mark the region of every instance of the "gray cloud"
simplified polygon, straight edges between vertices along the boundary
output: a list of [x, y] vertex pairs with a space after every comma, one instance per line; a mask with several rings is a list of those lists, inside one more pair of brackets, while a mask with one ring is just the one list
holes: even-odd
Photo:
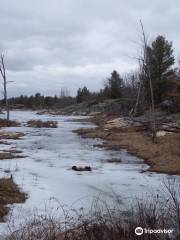
[[180, 5], [179, 0], [174, 0], [173, 3], [166, 0], [149, 1], [145, 0], [127, 1], [117, 0], [75, 0], [52, 0], [31, 0], [26, 1], [20, 0], [0, 0], [1, 17], [0, 26], [1, 31], [0, 46], [0, 50], [5, 53], [6, 57], [7, 73], [8, 79], [15, 82], [9, 84], [9, 95], [27, 94], [31, 94], [39, 91], [45, 94], [58, 94], [61, 87], [69, 87], [72, 94], [75, 94], [77, 88], [86, 85], [92, 90], [98, 90], [103, 84], [104, 79], [108, 76], [113, 69], [117, 69], [121, 74], [137, 67], [137, 63], [134, 57], [138, 52], [140, 37], [139, 19], [142, 19], [150, 41], [158, 34], [164, 34], [168, 39], [173, 41], [173, 45], [176, 50], [176, 57], [179, 53], [180, 43], [178, 37], [178, 24], [180, 20]]

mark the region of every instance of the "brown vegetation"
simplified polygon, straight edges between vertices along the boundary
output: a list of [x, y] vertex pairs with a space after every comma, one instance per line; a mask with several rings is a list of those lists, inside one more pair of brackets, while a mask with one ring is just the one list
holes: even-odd
[[9, 209], [6, 205], [9, 204], [17, 203], [21, 203], [25, 202], [26, 198], [27, 197], [25, 193], [21, 192], [17, 185], [14, 182], [12, 178], [12, 177], [10, 178], [6, 178], [0, 179], [0, 221], [3, 221], [3, 217], [8, 213]]
[[29, 127], [40, 128], [57, 128], [58, 126], [58, 125], [57, 121], [47, 121], [35, 120], [31, 120], [27, 122], [27, 126]]
[[51, 110], [53, 109], [45, 109], [47, 110], [43, 110], [36, 113], [38, 115], [44, 115], [48, 114], [53, 115], [63, 115], [63, 112], [61, 110], [57, 109]]
[[[5, 150], [0, 150], [0, 160], [11, 159], [18, 158], [22, 158], [26, 157], [22, 155], [19, 155], [23, 152], [16, 149], [13, 148]], [[4, 144], [9, 145], [11, 144], [5, 141], [2, 140], [7, 139], [13, 139], [15, 140], [20, 139], [26, 134], [19, 132], [2, 131], [0, 131], [0, 139], [3, 141], [0, 141], [0, 144]]]
[[180, 133], [168, 133], [166, 132], [164, 136], [158, 137], [157, 144], [151, 142], [150, 138], [150, 134], [147, 130], [147, 127], [145, 127], [136, 123], [135, 126], [130, 125], [119, 127], [107, 128], [107, 119], [110, 120], [110, 116], [106, 117], [99, 115], [95, 117], [95, 122], [98, 123], [99, 127], [90, 129], [81, 129], [74, 131], [85, 138], [100, 138], [107, 141], [100, 147], [117, 150], [123, 149], [127, 149], [131, 153], [143, 159], [146, 163], [150, 165], [149, 171], [161, 172], [165, 173], [174, 174], [180, 174]]
[[22, 153], [23, 152], [18, 150], [12, 149], [8, 149], [10, 150], [0, 150], [0, 160], [10, 159], [19, 158], [23, 158], [26, 157], [22, 155], [18, 155]]
[[20, 126], [20, 123], [19, 123], [15, 121], [4, 119], [0, 119], [0, 128], [5, 127], [16, 127]]
[[12, 139], [16, 140], [17, 139], [21, 139], [21, 136], [22, 138], [25, 134], [20, 132], [16, 132], [6, 131], [0, 131], [0, 139]]
[[[58, 220], [53, 214], [41, 215], [34, 214], [28, 221], [24, 223], [18, 231], [13, 231], [12, 227], [10, 233], [6, 240], [65, 240], [134, 240], [136, 239], [151, 240], [157, 239], [162, 240], [179, 240], [180, 234], [180, 214], [179, 210], [180, 204], [179, 191], [178, 184], [173, 181], [168, 181], [162, 185], [162, 193], [160, 190], [159, 195], [150, 192], [150, 197], [144, 201], [138, 200], [134, 201], [133, 206], [128, 207], [122, 206], [121, 201], [117, 201], [116, 196], [114, 196], [115, 204], [108, 205], [104, 200], [96, 199], [92, 204], [90, 211], [88, 212], [83, 209], [78, 211], [72, 209], [72, 212], [62, 206], [56, 209], [63, 209], [64, 216], [65, 220]], [[148, 229], [157, 230], [155, 229], [171, 230], [171, 233], [157, 234], [144, 234], [141, 236], [135, 236], [135, 228], [138, 226]]]

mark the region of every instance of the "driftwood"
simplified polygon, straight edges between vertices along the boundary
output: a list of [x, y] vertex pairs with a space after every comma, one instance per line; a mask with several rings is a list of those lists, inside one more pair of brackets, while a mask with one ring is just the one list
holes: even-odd
[[[180, 124], [173, 122], [162, 122], [164, 121], [157, 123], [157, 130], [163, 130], [169, 132], [180, 133]], [[136, 128], [137, 131], [142, 131], [146, 130], [150, 128], [150, 121], [142, 121], [132, 120], [132, 121], [131, 125]]]
[[92, 171], [91, 167], [90, 166], [80, 167], [74, 166], [73, 165], [72, 170], [77, 171]]
[[174, 123], [169, 123], [171, 124], [164, 124], [159, 127], [160, 130], [165, 130], [163, 131], [171, 132], [180, 133], [180, 126]]

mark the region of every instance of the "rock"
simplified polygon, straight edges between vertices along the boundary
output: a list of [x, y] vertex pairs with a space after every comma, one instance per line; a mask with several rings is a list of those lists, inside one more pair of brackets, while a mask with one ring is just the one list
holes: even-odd
[[122, 128], [129, 127], [131, 124], [132, 123], [128, 120], [122, 117], [118, 118], [116, 118], [112, 120], [108, 121], [107, 122], [104, 126], [106, 129], [118, 128]]
[[162, 130], [161, 131], [157, 131], [156, 134], [157, 137], [161, 137], [165, 136], [167, 132]]
[[168, 112], [169, 113], [176, 113], [180, 111], [180, 104], [177, 103], [177, 102], [170, 100], [167, 100], [163, 101], [160, 105], [161, 109]]
[[73, 165], [72, 170], [77, 171], [92, 171], [91, 167], [90, 166], [80, 167], [74, 166]]

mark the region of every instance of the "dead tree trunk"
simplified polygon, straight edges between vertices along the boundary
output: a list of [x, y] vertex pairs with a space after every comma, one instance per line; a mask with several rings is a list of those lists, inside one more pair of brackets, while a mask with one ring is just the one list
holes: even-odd
[[10, 116], [9, 108], [9, 104], [7, 94], [7, 84], [6, 75], [6, 71], [4, 61], [4, 55], [1, 55], [0, 62], [0, 70], [3, 80], [3, 85], [4, 95], [4, 99], [6, 110], [7, 115], [5, 116], [7, 116], [7, 120], [9, 120]]
[[149, 82], [150, 91], [151, 99], [151, 112], [152, 118], [151, 122], [152, 134], [152, 142], [155, 143], [157, 139], [156, 136], [156, 125], [155, 112], [154, 95], [152, 80], [151, 75], [150, 66], [151, 62], [150, 64], [147, 53], [148, 51], [147, 40], [144, 29], [142, 22], [140, 21], [142, 33], [143, 39], [143, 53], [142, 64], [143, 74], [145, 77]]
[[[138, 107], [140, 100], [141, 93], [142, 87], [142, 80], [140, 76], [139, 79], [140, 80], [139, 83], [137, 95], [135, 106], [132, 112], [134, 117], [135, 115], [136, 117]], [[141, 63], [139, 59], [140, 72], [142, 72], [141, 65]]]

